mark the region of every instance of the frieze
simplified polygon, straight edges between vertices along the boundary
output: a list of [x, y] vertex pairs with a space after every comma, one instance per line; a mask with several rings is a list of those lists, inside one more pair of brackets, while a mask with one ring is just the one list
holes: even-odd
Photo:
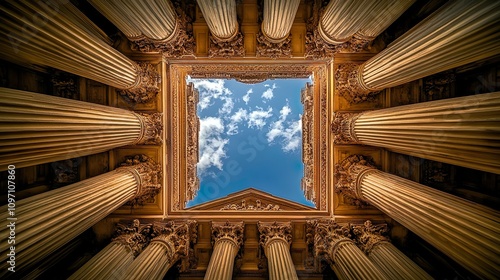
[[220, 211], [232, 210], [243, 211], [283, 211], [281, 210], [279, 205], [275, 204], [276, 205], [270, 204], [262, 204], [261, 200], [257, 199], [254, 203], [247, 203], [246, 200], [242, 200], [241, 204], [229, 204], [221, 208]]

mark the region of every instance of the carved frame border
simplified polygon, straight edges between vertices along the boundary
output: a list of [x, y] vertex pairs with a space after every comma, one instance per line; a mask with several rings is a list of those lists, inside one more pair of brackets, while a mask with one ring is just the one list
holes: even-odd
[[313, 170], [312, 187], [315, 196], [312, 200], [316, 203], [316, 209], [301, 211], [290, 210], [280, 211], [280, 215], [293, 216], [330, 215], [332, 202], [331, 191], [328, 187], [333, 179], [330, 173], [329, 159], [330, 149], [329, 117], [328, 113], [331, 106], [331, 94], [328, 94], [331, 71], [329, 63], [317, 61], [304, 61], [300, 62], [288, 61], [273, 62], [268, 60], [258, 61], [195, 61], [186, 61], [178, 60], [169, 62], [167, 73], [169, 83], [165, 102], [166, 121], [165, 130], [167, 167], [165, 176], [167, 188], [165, 200], [167, 207], [165, 217], [185, 216], [210, 217], [216, 215], [274, 215], [273, 211], [252, 213], [253, 212], [198, 210], [191, 212], [189, 208], [185, 208], [188, 180], [194, 181], [187, 173], [188, 167], [196, 163], [189, 162], [188, 157], [189, 130], [188, 123], [194, 123], [188, 119], [187, 109], [186, 80], [187, 75], [193, 78], [217, 78], [234, 79], [244, 82], [262, 81], [266, 79], [287, 78], [303, 78], [312, 76], [313, 82], [313, 103], [312, 107], [313, 123], [312, 143], [314, 160], [310, 162], [308, 168]]

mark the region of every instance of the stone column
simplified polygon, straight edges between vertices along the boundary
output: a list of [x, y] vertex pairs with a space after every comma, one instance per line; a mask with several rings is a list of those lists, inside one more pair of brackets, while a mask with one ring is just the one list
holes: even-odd
[[235, 223], [212, 222], [212, 236], [215, 243], [213, 246], [213, 250], [207, 270], [204, 279], [209, 280], [231, 280], [232, 278], [234, 264], [235, 258], [242, 244], [243, 240], [244, 225], [243, 222]]
[[266, 39], [273, 43], [279, 43], [283, 41], [288, 37], [294, 21], [300, 2], [300, 0], [264, 0], [263, 14], [263, 18], [261, 30]]
[[158, 93], [159, 74], [149, 67], [134, 62], [108, 44], [97, 32], [97, 26], [86, 23], [90, 20], [77, 20], [83, 15], [68, 1], [57, 0], [39, 1], [19, 0], [21, 1], [2, 1], [0, 9], [0, 16], [2, 20], [0, 27], [0, 45], [2, 49], [1, 58], [11, 58], [58, 69], [106, 84], [122, 90], [127, 94], [154, 96]]
[[339, 94], [343, 96], [349, 101], [354, 103], [369, 99], [374, 95], [376, 91], [402, 84], [492, 56], [500, 54], [500, 40], [498, 34], [500, 30], [500, 2], [485, 0], [476, 1], [459, 0], [447, 2], [444, 6], [411, 29], [392, 43], [384, 50], [361, 65], [349, 64], [340, 65], [336, 73], [336, 87]]
[[123, 224], [118, 224], [115, 235], [110, 244], [103, 249], [79, 269], [68, 279], [80, 279], [84, 280], [89, 279], [121, 279], [125, 270], [129, 267], [133, 260], [143, 249], [149, 243], [149, 239], [152, 232], [152, 224], [141, 224], [136, 218], [130, 226]]
[[500, 272], [500, 217], [500, 213], [492, 209], [394, 175], [377, 170], [371, 160], [358, 155], [354, 155], [345, 159], [336, 166], [336, 191], [371, 204], [419, 236], [469, 270], [481, 278], [495, 279]]
[[143, 144], [162, 144], [162, 114], [158, 113], [149, 114], [135, 113], [127, 110], [74, 100], [23, 91], [4, 88], [0, 88], [0, 131], [2, 142], [0, 149], [0, 170], [6, 170], [8, 165], [13, 164], [18, 168], [93, 154], [106, 151], [121, 146]]
[[382, 147], [400, 153], [485, 171], [500, 174], [500, 147], [498, 143], [500, 132], [500, 92], [491, 93], [427, 102], [359, 113], [336, 113], [332, 126], [335, 144], [361, 144]]
[[269, 223], [259, 222], [258, 227], [260, 234], [260, 243], [268, 260], [269, 280], [289, 280], [298, 279], [298, 277], [290, 253], [290, 246], [292, 238], [291, 233], [292, 230], [290, 222], [286, 222], [278, 223], [279, 222]]
[[172, 266], [182, 257], [187, 260], [191, 244], [196, 241], [196, 223], [192, 221], [188, 221], [178, 222], [170, 221], [166, 223], [154, 223], [154, 231], [156, 236], [141, 254], [136, 258], [125, 272], [123, 279], [140, 280], [138, 279], [151, 280], [161, 280]]
[[384, 236], [388, 231], [387, 224], [374, 225], [368, 220], [362, 225], [352, 225], [352, 230], [356, 238], [357, 244], [360, 248], [368, 257], [376, 267], [386, 275], [388, 279], [434, 279], [404, 254], [391, 244], [388, 238]]
[[385, 276], [367, 257], [355, 244], [350, 238], [351, 237], [349, 227], [340, 225], [331, 220], [320, 220], [318, 221], [308, 221], [308, 227], [315, 229], [314, 238], [314, 247], [316, 256], [324, 256], [330, 264], [339, 279], [386, 279]]
[[0, 218], [4, 221], [8, 221], [15, 229], [4, 227], [0, 232], [2, 237], [0, 248], [1, 255], [0, 278], [11, 271], [7, 270], [10, 248], [6, 238], [15, 234], [15, 264], [17, 269], [25, 269], [40, 260], [83, 232], [130, 200], [141, 196], [157, 194], [161, 187], [161, 167], [145, 156], [137, 156], [127, 161], [124, 165], [112, 171], [86, 180], [17, 201], [15, 210], [9, 210], [7, 204], [0, 208]]
[[237, 19], [236, 4], [236, 0], [198, 0], [198, 5], [209, 28], [212, 36], [218, 41], [231, 41], [239, 32]]

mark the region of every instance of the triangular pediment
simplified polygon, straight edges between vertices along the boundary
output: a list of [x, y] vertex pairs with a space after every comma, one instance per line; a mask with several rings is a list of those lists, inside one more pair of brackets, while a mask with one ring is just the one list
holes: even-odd
[[289, 200], [274, 196], [266, 192], [252, 188], [248, 188], [231, 194], [225, 197], [189, 208], [189, 210], [206, 210], [229, 211], [283, 211], [306, 210], [315, 209]]

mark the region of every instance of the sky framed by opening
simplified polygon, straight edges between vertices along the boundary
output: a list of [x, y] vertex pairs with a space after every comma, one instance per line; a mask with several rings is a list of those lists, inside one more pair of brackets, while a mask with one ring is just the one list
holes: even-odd
[[232, 79], [192, 79], [188, 77], [186, 82], [192, 82], [199, 93], [197, 112], [200, 121], [199, 140], [199, 159], [197, 170], [200, 181], [200, 189], [196, 197], [185, 206], [191, 207], [226, 196], [232, 193], [252, 187], [279, 197], [314, 207], [314, 204], [306, 199], [300, 186], [304, 171], [302, 160], [302, 122], [303, 106], [301, 102], [301, 91], [311, 79], [285, 79], [269, 80], [255, 84], [245, 84]]

